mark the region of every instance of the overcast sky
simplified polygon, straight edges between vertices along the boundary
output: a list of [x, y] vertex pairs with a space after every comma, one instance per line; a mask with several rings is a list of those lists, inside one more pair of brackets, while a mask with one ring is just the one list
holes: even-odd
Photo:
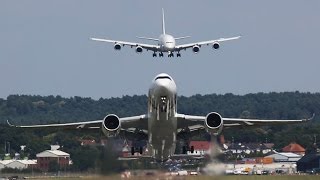
[[[120, 97], [124, 95], [146, 94], [152, 80], [158, 73], [165, 72], [173, 77], [178, 87], [179, 95], [209, 94], [214, 93], [223, 94], [227, 93], [242, 94], [273, 91], [278, 92], [288, 91], [319, 92], [320, 62], [320, 1], [316, 0], [303, 1], [291, 0], [282, 0], [256, 1], [252, 0], [216, 1], [211, 0], [201, 1], [188, 0], [180, 1], [167, 0], [105, 1], [57, 0], [53, 1], [33, 0], [23, 1], [1, 0], [0, 8], [0, 99], [12, 94], [43, 95], [60, 95], [64, 97], [77, 96], [99, 98]], [[90, 41], [89, 37], [108, 38], [130, 41], [147, 42], [134, 37], [139, 36], [158, 37], [161, 32], [161, 7], [165, 8], [166, 24], [166, 32], [174, 36], [189, 35], [193, 37], [177, 42], [184, 43], [241, 35], [242, 39], [222, 43], [218, 52], [210, 47], [203, 47], [198, 54], [194, 54], [191, 49], [182, 52], [182, 58], [153, 58], [151, 52], [135, 53], [134, 49], [128, 47], [115, 52], [112, 44]]]

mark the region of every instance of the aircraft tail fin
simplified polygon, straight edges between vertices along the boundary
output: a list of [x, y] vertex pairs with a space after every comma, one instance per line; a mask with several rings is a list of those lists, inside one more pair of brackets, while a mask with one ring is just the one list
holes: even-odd
[[166, 34], [165, 29], [165, 19], [163, 18], [165, 18], [164, 14], [164, 10], [162, 7], [162, 33], [165, 34]]

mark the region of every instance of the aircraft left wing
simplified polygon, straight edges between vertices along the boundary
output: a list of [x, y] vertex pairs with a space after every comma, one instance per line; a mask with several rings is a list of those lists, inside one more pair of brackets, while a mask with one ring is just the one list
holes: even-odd
[[208, 45], [216, 43], [218, 43], [226, 41], [235, 40], [240, 38], [242, 36], [235, 36], [237, 37], [225, 38], [221, 38], [214, 40], [203, 41], [192, 43], [185, 44], [179, 45], [178, 44], [175, 48], [175, 51], [186, 50], [184, 49], [191, 48], [196, 45], [199, 46], [204, 45]]
[[[222, 118], [223, 120], [223, 127], [228, 128], [230, 128], [242, 126], [252, 127], [257, 126], [272, 125], [291, 124], [304, 123], [309, 121], [313, 119], [315, 115], [314, 113], [311, 117], [303, 119], [293, 120], [280, 120], [252, 119], [232, 118]], [[204, 116], [196, 116], [180, 114], [177, 114], [177, 119], [178, 123], [177, 128], [178, 126], [178, 132], [188, 129], [188, 131], [192, 132], [205, 129], [205, 127], [204, 122], [206, 117]]]
[[94, 41], [105, 42], [117, 44], [124, 46], [126, 45], [132, 47], [137, 47], [139, 46], [147, 50], [149, 50], [157, 52], [160, 48], [160, 46], [156, 45], [145, 44], [141, 43], [131, 42], [121, 41], [105, 39], [96, 38], [92, 38], [90, 39]]
[[[102, 125], [103, 120], [98, 120], [81, 122], [69, 123], [48, 124], [34, 125], [15, 125], [11, 123], [7, 119], [7, 123], [10, 127], [25, 128], [48, 128], [52, 127], [53, 128], [72, 129], [99, 129], [103, 126]], [[147, 130], [147, 125], [148, 124], [143, 121], [147, 119], [147, 115], [141, 115], [139, 116], [133, 116], [129, 117], [119, 118], [121, 125], [121, 130], [127, 130], [130, 132], [133, 128], [137, 128], [143, 130]]]

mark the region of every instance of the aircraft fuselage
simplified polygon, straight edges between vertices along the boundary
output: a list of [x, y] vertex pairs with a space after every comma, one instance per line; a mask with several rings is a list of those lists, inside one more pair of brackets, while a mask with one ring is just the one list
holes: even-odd
[[149, 90], [148, 99], [148, 137], [148, 151], [152, 157], [153, 157], [157, 160], [163, 161], [169, 158], [175, 151], [177, 127], [176, 111], [177, 101], [176, 84], [170, 76], [166, 74], [159, 74], [154, 80]]
[[163, 52], [174, 52], [175, 47], [176, 43], [174, 37], [170, 35], [166, 34], [162, 34], [159, 36], [159, 40], [158, 44], [160, 47], [160, 51]]

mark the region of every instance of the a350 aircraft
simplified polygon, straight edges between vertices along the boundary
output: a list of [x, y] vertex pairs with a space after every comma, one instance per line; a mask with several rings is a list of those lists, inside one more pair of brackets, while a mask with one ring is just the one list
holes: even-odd
[[227, 38], [221, 38], [214, 40], [210, 40], [191, 43], [178, 45], [176, 44], [176, 40], [180, 40], [183, 39], [188, 38], [191, 36], [186, 36], [174, 38], [172, 35], [166, 34], [165, 26], [164, 13], [163, 8], [162, 11], [162, 34], [157, 38], [141, 37], [137, 37], [137, 38], [155, 41], [158, 44], [146, 44], [134, 42], [130, 42], [114, 40], [97, 38], [91, 38], [92, 40], [97, 41], [105, 42], [114, 43], [114, 49], [117, 50], [121, 50], [121, 47], [126, 45], [131, 47], [132, 48], [134, 47], [136, 52], [138, 53], [142, 53], [144, 49], [148, 50], [153, 51], [153, 57], [157, 57], [157, 52], [159, 52], [159, 57], [163, 57], [164, 52], [168, 53], [168, 57], [173, 57], [175, 51], [177, 57], [181, 57], [181, 53], [180, 52], [181, 50], [185, 50], [191, 47], [194, 53], [198, 53], [200, 50], [201, 46], [206, 45], [211, 45], [213, 49], [219, 49], [220, 47], [220, 43], [226, 41], [238, 39], [241, 37], [239, 36]]
[[[81, 122], [58, 124], [19, 126], [13, 125], [8, 122], [9, 126], [24, 128], [62, 127], [68, 129], [100, 129], [108, 137], [114, 137], [122, 134], [130, 134], [130, 136], [138, 135], [146, 138], [148, 147], [149, 156], [159, 161], [164, 161], [174, 156], [177, 138], [182, 134], [192, 136], [193, 133], [205, 130], [212, 136], [217, 136], [225, 128], [232, 128], [250, 126], [281, 124], [302, 123], [311, 120], [314, 116], [310, 118], [297, 120], [268, 120], [250, 119], [228, 118], [222, 117], [218, 112], [211, 112], [204, 116], [196, 116], [177, 113], [177, 88], [175, 83], [171, 77], [167, 74], [161, 73], [154, 78], [148, 93], [148, 104], [147, 113], [142, 115], [129, 117], [123, 117], [119, 118], [116, 114], [108, 114], [104, 119], [100, 120]], [[141, 147], [132, 147], [131, 150], [132, 154], [137, 151], [143, 152], [142, 151]]]

